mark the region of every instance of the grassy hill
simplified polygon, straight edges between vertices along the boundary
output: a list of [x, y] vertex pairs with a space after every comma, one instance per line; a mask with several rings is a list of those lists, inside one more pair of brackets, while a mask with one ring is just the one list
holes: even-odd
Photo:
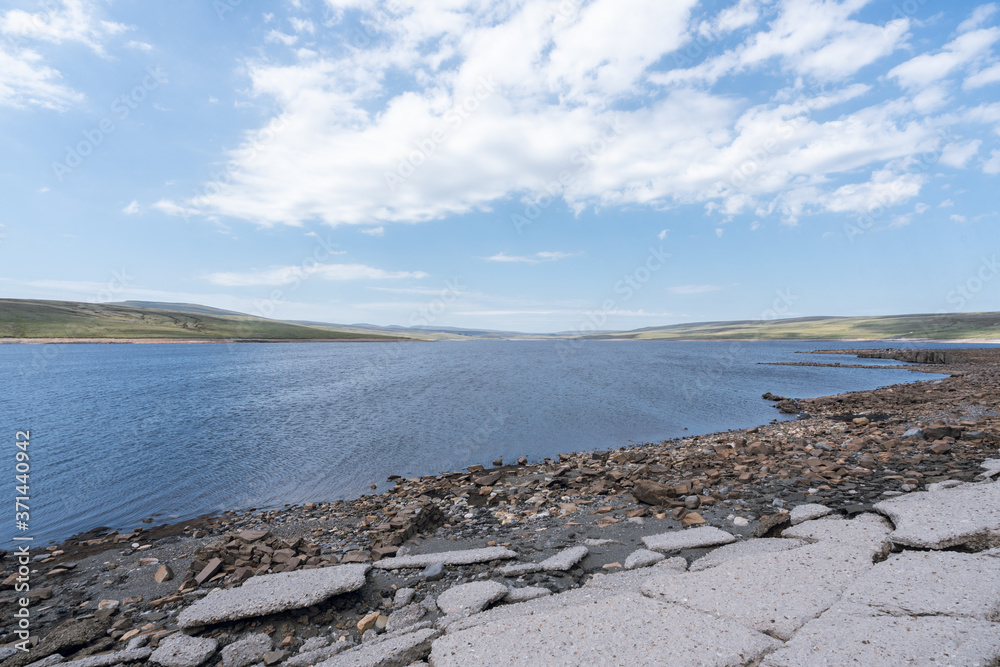
[[368, 339], [391, 341], [408, 339], [400, 335], [392, 336], [338, 330], [330, 327], [305, 325], [262, 318], [188, 304], [159, 304], [155, 307], [143, 307], [130, 304], [97, 304], [63, 301], [0, 299], [0, 339], [7, 338], [178, 339], [287, 339], [351, 340]]
[[777, 339], [886, 339], [899, 338], [962, 339], [983, 338], [1000, 340], [1000, 313], [927, 314], [875, 317], [813, 317], [762, 321], [706, 322], [647, 328], [626, 332], [586, 336], [592, 339], [674, 339], [697, 340], [754, 339], [766, 340]]

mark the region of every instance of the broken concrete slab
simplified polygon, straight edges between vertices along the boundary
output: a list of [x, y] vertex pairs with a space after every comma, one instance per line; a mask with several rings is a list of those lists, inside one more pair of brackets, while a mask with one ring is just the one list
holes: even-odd
[[488, 562], [494, 560], [504, 560], [516, 558], [518, 554], [512, 550], [502, 547], [487, 547], [475, 549], [402, 556], [403, 557], [388, 558], [375, 562], [372, 566], [379, 569], [423, 568], [432, 564], [439, 563], [443, 565], [467, 565]]
[[508, 577], [518, 577], [527, 574], [535, 573], [541, 571], [540, 565], [536, 563], [513, 563], [500, 567], [497, 571], [501, 576]]
[[524, 602], [553, 594], [549, 589], [542, 587], [523, 587], [517, 588], [509, 589], [507, 594], [504, 598], [504, 602], [509, 603], [515, 603]]
[[318, 663], [317, 667], [406, 667], [412, 663], [422, 660], [430, 653], [432, 643], [441, 633], [437, 630], [426, 628], [414, 632], [366, 643], [339, 654], [323, 662]]
[[858, 577], [873, 567], [872, 547], [865, 543], [841, 545], [825, 541], [787, 551], [761, 554], [724, 562], [714, 567], [681, 575], [657, 575], [649, 578], [642, 588], [643, 594], [666, 602], [677, 603], [711, 614], [731, 619], [751, 628], [783, 640], [789, 639], [797, 629], [825, 611], [836, 602], [844, 590]]
[[250, 578], [239, 588], [214, 590], [208, 595], [182, 611], [178, 616], [178, 627], [187, 628], [266, 615], [288, 610], [307, 607], [324, 601], [336, 595], [357, 590], [365, 584], [369, 564], [350, 564], [331, 567], [263, 575]]
[[706, 526], [691, 529], [669, 532], [641, 538], [647, 548], [654, 551], [666, 552], [692, 548], [708, 547], [735, 542], [737, 538], [731, 534], [715, 527]]
[[888, 516], [896, 526], [890, 537], [894, 543], [918, 548], [941, 549], [962, 545], [975, 550], [981, 550], [1000, 546], [1000, 482], [983, 482], [940, 490], [935, 493], [917, 492], [880, 502], [874, 506], [876, 510]]
[[461, 618], [447, 625], [448, 632], [456, 632], [494, 621], [505, 621], [509, 619], [522, 618], [525, 623], [535, 623], [535, 617], [540, 618], [550, 613], [555, 613], [576, 605], [593, 603], [616, 595], [616, 591], [584, 587], [556, 595], [547, 596], [524, 602], [496, 606], [467, 618]]
[[478, 613], [491, 604], [505, 597], [508, 592], [507, 587], [500, 583], [492, 581], [478, 581], [453, 587], [440, 594], [437, 599], [437, 605], [446, 615], [465, 615]]
[[940, 617], [900, 617], [880, 615], [862, 616], [831, 611], [805, 625], [786, 645], [764, 659], [761, 667], [782, 667], [860, 665], [867, 667], [896, 667], [900, 665], [948, 665], [981, 666], [993, 665], [1000, 653], [1000, 628], [995, 624], [968, 618]]
[[790, 513], [790, 519], [792, 526], [797, 525], [806, 521], [818, 519], [833, 512], [832, 508], [819, 504], [812, 503], [795, 506]]
[[826, 542], [838, 545], [864, 546], [870, 550], [873, 557], [881, 557], [887, 554], [891, 548], [890, 535], [892, 527], [883, 517], [872, 513], [863, 513], [850, 520], [843, 519], [839, 517], [828, 517], [802, 523], [782, 531], [783, 539], [795, 538], [811, 542]]
[[212, 638], [202, 638], [186, 635], [182, 633], [176, 633], [160, 641], [159, 646], [150, 656], [149, 660], [165, 667], [198, 667], [209, 659], [218, 650], [218, 641]]
[[272, 640], [266, 633], [254, 633], [224, 647], [221, 652], [222, 667], [245, 667], [260, 662], [265, 654], [272, 649]]
[[1000, 560], [979, 555], [950, 552], [908, 552], [893, 555], [887, 560], [878, 564], [851, 584], [844, 594], [844, 602], [869, 606], [883, 613], [893, 615], [928, 616], [935, 615], [962, 616], [991, 621], [1000, 621]]
[[627, 570], [649, 567], [665, 559], [666, 555], [646, 549], [638, 549], [629, 555], [626, 559], [623, 567]]
[[544, 571], [568, 571], [588, 555], [589, 549], [585, 546], [576, 546], [564, 550], [539, 563], [539, 568]]
[[421, 621], [427, 612], [421, 604], [411, 603], [406, 606], [392, 612], [388, 618], [386, 629], [387, 632], [395, 632], [411, 626]]
[[301, 653], [289, 658], [282, 663], [283, 667], [311, 667], [355, 646], [354, 641], [345, 641], [341, 642], [334, 642], [328, 646]]
[[[434, 643], [429, 662], [436, 667], [463, 667], [486, 660], [491, 667], [565, 667], [583, 665], [650, 664], [652, 657], [664, 665], [693, 664], [722, 667], [746, 665], [782, 645], [770, 637], [680, 606], [664, 604], [636, 594], [624, 594], [593, 602], [586, 602], [561, 608], [557, 613], [499, 619], [466, 630], [452, 631]], [[611, 630], [607, 626], [609, 619], [628, 619]]]
[[60, 662], [59, 665], [70, 667], [108, 667], [124, 663], [140, 662], [150, 658], [153, 652], [150, 648], [140, 648], [138, 649], [125, 650], [99, 655], [91, 656], [67, 662]]
[[697, 572], [716, 566], [724, 562], [735, 560], [749, 556], [753, 556], [765, 553], [772, 553], [794, 549], [805, 545], [806, 541], [797, 539], [771, 538], [759, 538], [722, 546], [693, 562], [690, 567], [690, 571]]

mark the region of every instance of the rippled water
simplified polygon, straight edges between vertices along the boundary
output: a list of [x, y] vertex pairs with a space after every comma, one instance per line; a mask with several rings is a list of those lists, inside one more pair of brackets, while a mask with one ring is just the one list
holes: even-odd
[[[768, 366], [759, 361], [852, 361], [794, 354], [799, 350], [852, 346], [828, 343], [626, 342], [481, 341], [475, 342], [344, 344], [0, 345], [0, 363], [6, 379], [0, 405], [8, 446], [9, 493], [13, 496], [14, 431], [31, 429], [32, 532], [38, 544], [98, 526], [133, 527], [145, 516], [188, 518], [212, 511], [358, 496], [376, 482], [383, 491], [387, 474], [413, 476], [526, 455], [533, 460], [571, 450], [601, 449], [761, 424], [779, 416], [772, 404], [759, 398], [766, 391], [793, 397], [809, 397], [927, 379], [927, 375], [897, 370]], [[9, 542], [11, 522], [0, 518], [0, 542]]]

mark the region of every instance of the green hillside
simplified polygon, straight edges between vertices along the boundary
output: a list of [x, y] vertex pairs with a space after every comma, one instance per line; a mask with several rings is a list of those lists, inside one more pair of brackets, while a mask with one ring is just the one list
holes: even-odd
[[757, 339], [763, 340], [780, 339], [880, 339], [899, 338], [962, 339], [983, 338], [1000, 340], [1000, 312], [929, 315], [910, 315], [875, 317], [815, 317], [761, 321], [709, 322], [647, 328], [626, 332], [586, 336], [592, 339], [674, 339], [697, 340]]
[[0, 339], [4, 338], [167, 339], [253, 339], [276, 340], [281, 339], [304, 340], [409, 340], [403, 337], [341, 331], [330, 327], [302, 325], [184, 304], [178, 304], [179, 310], [140, 307], [121, 304], [97, 304], [63, 301], [0, 299]]

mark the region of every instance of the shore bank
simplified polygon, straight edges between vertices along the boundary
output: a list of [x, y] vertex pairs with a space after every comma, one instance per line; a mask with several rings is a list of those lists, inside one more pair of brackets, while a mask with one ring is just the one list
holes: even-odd
[[[492, 466], [412, 479], [390, 478], [391, 490], [350, 501], [321, 502], [269, 511], [248, 510], [153, 528], [150, 523], [124, 534], [98, 529], [37, 554], [32, 583], [34, 638], [46, 637], [55, 627], [92, 628], [53, 652], [70, 659], [97, 656], [137, 643], [157, 645], [181, 629], [180, 612], [214, 590], [233, 590], [249, 578], [275, 572], [293, 573], [338, 564], [377, 565], [365, 584], [326, 601], [193, 631], [192, 639], [211, 638], [223, 646], [254, 633], [267, 635], [274, 662], [296, 667], [295, 653], [319, 636], [354, 644], [400, 609], [397, 591], [412, 590], [411, 599], [434, 600], [453, 586], [492, 581], [530, 591], [513, 596], [558, 594], [588, 586], [598, 575], [618, 572], [654, 535], [684, 535], [709, 526], [740, 539], [773, 535], [787, 526], [796, 507], [817, 505], [844, 517], [869, 516], [877, 503], [917, 492], [936, 484], [970, 482], [983, 473], [982, 462], [996, 457], [1000, 438], [1000, 350], [948, 350], [945, 362], [920, 367], [950, 378], [816, 399], [794, 400], [771, 395], [782, 412], [801, 415], [800, 420], [602, 452], [566, 453], [540, 464], [494, 461]], [[392, 565], [411, 555], [489, 548], [484, 560], [420, 575]], [[15, 640], [12, 558], [4, 559], [2, 642]], [[562, 555], [566, 568], [520, 566], [503, 571], [508, 552], [532, 562]], [[696, 544], [670, 551], [692, 565], [715, 545]], [[442, 610], [430, 604], [409, 613], [423, 622], [440, 620]], [[887, 358], [890, 351], [852, 351], [842, 353]], [[28, 665], [19, 653], [2, 667]], [[210, 665], [220, 662], [214, 650], [201, 662]]]

